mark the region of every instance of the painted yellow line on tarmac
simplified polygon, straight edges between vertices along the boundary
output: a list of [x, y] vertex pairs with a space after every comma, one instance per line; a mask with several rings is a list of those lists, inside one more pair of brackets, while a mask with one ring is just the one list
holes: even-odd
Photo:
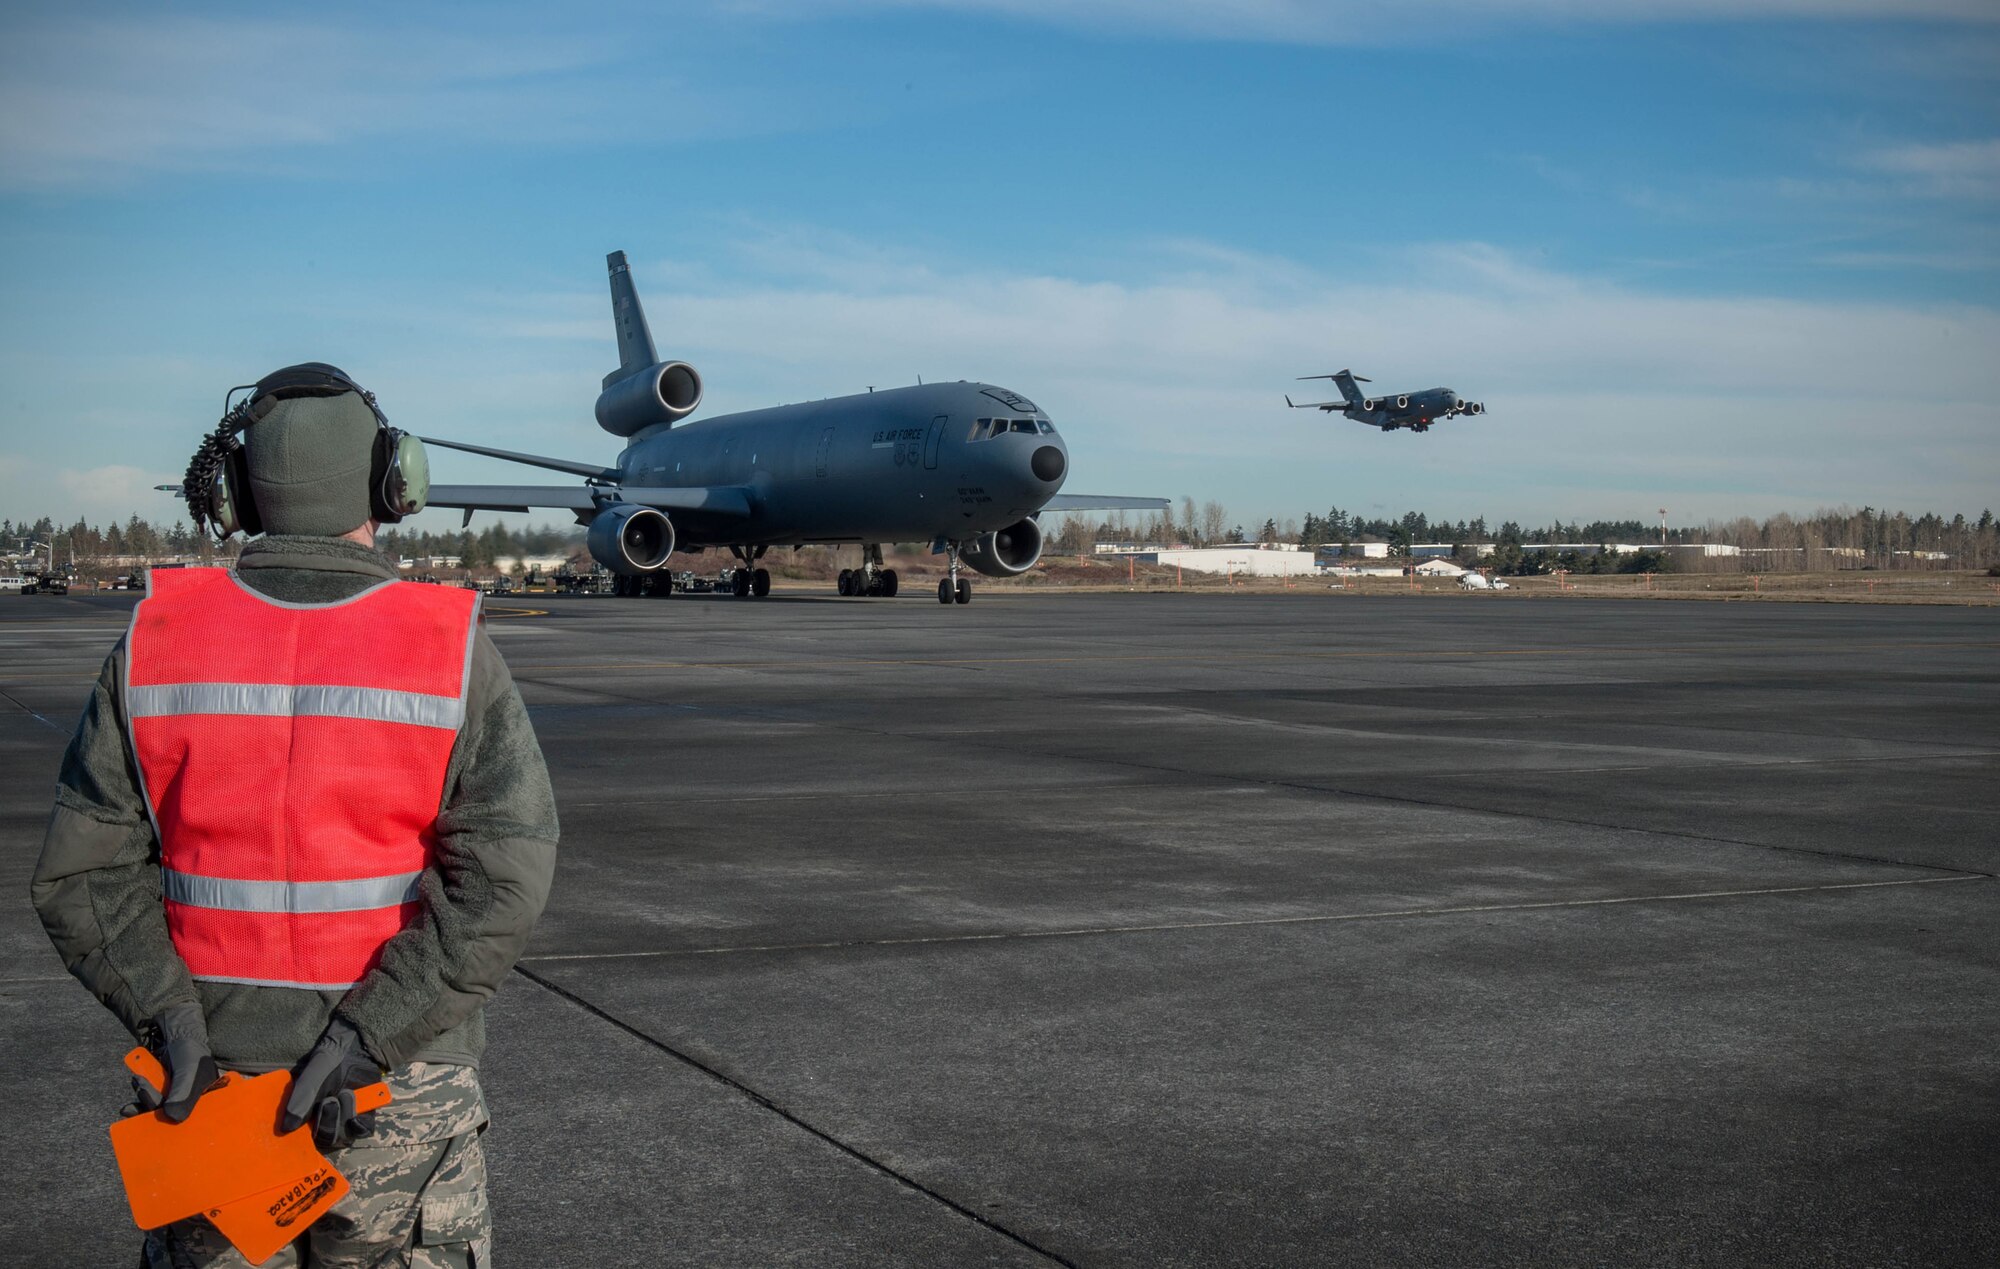
[[649, 949], [627, 952], [549, 954], [522, 958], [534, 962], [635, 959], [751, 953], [831, 950], [844, 948], [969, 943], [1274, 926], [1324, 924], [1655, 903], [1742, 898], [1890, 888], [1993, 880], [1985, 875], [1967, 874], [1947, 876], [1783, 887], [1642, 894], [1601, 898], [1413, 908], [1373, 912], [1121, 925], [1078, 928], [738, 946], [721, 946], [683, 949]]
[[549, 610], [518, 608], [489, 607], [483, 609], [484, 614], [489, 617], [518, 618], [543, 616], [548, 615]]

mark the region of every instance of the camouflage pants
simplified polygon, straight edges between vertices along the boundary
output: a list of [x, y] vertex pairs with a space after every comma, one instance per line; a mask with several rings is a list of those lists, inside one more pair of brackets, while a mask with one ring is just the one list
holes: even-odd
[[[348, 1181], [352, 1189], [300, 1239], [264, 1263], [263, 1269], [383, 1269], [410, 1265], [416, 1269], [483, 1269], [490, 1264], [490, 1217], [487, 1205], [485, 1164], [480, 1139], [487, 1118], [475, 1070], [465, 1066], [415, 1063], [388, 1076], [393, 1102], [378, 1113], [373, 1134], [327, 1156]], [[245, 1269], [249, 1263], [205, 1220], [198, 1217], [149, 1232], [141, 1261], [145, 1269]]]

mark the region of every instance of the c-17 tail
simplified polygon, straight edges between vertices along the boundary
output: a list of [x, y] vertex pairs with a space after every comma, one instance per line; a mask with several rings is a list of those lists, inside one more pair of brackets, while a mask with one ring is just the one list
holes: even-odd
[[1324, 379], [1332, 380], [1341, 392], [1343, 401], [1324, 403], [1293, 403], [1287, 395], [1287, 404], [1297, 408], [1317, 408], [1330, 411], [1337, 409], [1365, 408], [1365, 398], [1357, 386], [1357, 382], [1371, 382], [1367, 378], [1355, 375], [1347, 369], [1331, 374], [1299, 377], [1301, 381]]

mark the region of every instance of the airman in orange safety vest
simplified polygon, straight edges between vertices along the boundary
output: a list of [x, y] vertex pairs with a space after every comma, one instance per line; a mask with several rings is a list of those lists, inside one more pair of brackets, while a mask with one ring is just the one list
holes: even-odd
[[[549, 779], [524, 706], [480, 621], [474, 592], [399, 580], [396, 563], [373, 548], [376, 530], [422, 508], [428, 484], [421, 442], [390, 426], [370, 395], [334, 366], [309, 362], [272, 373], [234, 403], [191, 461], [184, 488], [197, 527], [251, 538], [231, 567], [153, 570], [128, 632], [107, 660], [64, 761], [55, 808], [31, 887], [35, 905], [64, 963], [166, 1066], [165, 1090], [135, 1083], [140, 1106], [181, 1122], [224, 1070], [293, 1072], [279, 1127], [307, 1124], [353, 1189], [267, 1265], [490, 1265], [491, 1226], [480, 1137], [488, 1116], [477, 1073], [484, 1044], [483, 1007], [524, 946], [551, 886], [558, 831]], [[175, 1267], [247, 1264], [202, 1216], [149, 1232], [144, 1263]], [[386, 1078], [392, 1101], [370, 1116], [342, 1117], [340, 1093]]]

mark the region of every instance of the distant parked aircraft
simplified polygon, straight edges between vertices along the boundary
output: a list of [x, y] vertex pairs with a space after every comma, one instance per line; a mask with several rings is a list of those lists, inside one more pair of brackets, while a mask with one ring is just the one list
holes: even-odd
[[1314, 408], [1329, 412], [1338, 411], [1348, 418], [1390, 431], [1403, 427], [1418, 432], [1426, 432], [1433, 422], [1459, 415], [1479, 415], [1485, 412], [1484, 404], [1465, 400], [1449, 388], [1433, 388], [1418, 392], [1365, 398], [1356, 384], [1371, 381], [1344, 369], [1331, 375], [1304, 376], [1300, 379], [1331, 379], [1341, 391], [1343, 400], [1337, 402], [1293, 403], [1287, 394], [1286, 403], [1293, 408]]

